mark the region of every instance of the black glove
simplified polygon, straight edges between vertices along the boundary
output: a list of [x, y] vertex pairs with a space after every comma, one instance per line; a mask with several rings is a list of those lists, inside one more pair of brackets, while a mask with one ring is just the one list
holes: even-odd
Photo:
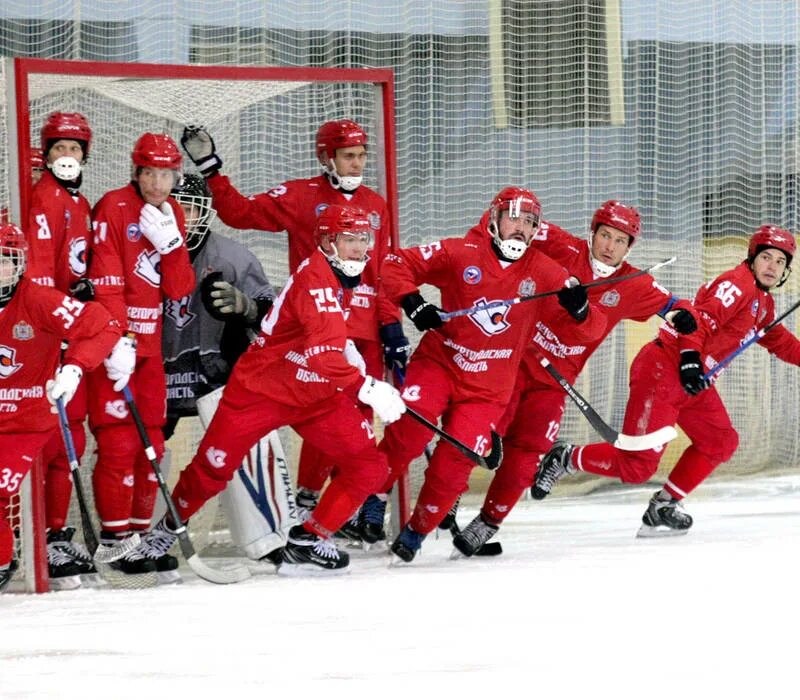
[[[247, 320], [252, 317], [257, 309], [255, 303], [234, 287], [225, 281], [221, 271], [212, 271], [201, 282], [201, 298], [206, 311], [216, 320], [226, 322], [232, 319], [233, 315], [241, 317]], [[224, 283], [225, 290], [221, 290], [218, 283]], [[228, 294], [230, 290], [234, 291]]]
[[440, 328], [444, 323], [439, 314], [441, 309], [428, 302], [418, 293], [412, 293], [404, 297], [401, 303], [403, 309], [408, 317], [419, 331], [423, 332], [431, 329]]
[[585, 287], [581, 285], [571, 287], [565, 287], [557, 293], [559, 302], [577, 322], [581, 322], [585, 320], [588, 315], [589, 309], [588, 295]]
[[673, 315], [670, 321], [671, 324], [677, 333], [682, 334], [691, 334], [697, 330], [697, 322], [693, 315], [688, 311], [684, 309], [680, 309]]
[[95, 297], [95, 293], [94, 286], [90, 279], [86, 278], [81, 278], [71, 284], [69, 288], [69, 295], [82, 302], [92, 301]]
[[502, 437], [494, 431], [491, 431], [492, 446], [489, 454], [485, 456], [485, 459], [487, 467], [492, 470], [496, 470], [502, 463], [503, 455], [503, 450]]
[[694, 396], [710, 386], [710, 382], [703, 378], [704, 373], [700, 353], [694, 350], [685, 350], [681, 352], [679, 368], [680, 379], [684, 389], [689, 394]]
[[189, 125], [184, 128], [181, 138], [181, 145], [203, 176], [207, 178], [217, 173], [222, 167], [222, 161], [216, 153], [215, 145], [213, 139], [205, 128], [201, 126]]
[[410, 352], [410, 344], [408, 339], [404, 334], [402, 326], [400, 322], [395, 322], [386, 325], [380, 328], [379, 334], [383, 347], [384, 358], [386, 367], [391, 370], [396, 370], [404, 375]]

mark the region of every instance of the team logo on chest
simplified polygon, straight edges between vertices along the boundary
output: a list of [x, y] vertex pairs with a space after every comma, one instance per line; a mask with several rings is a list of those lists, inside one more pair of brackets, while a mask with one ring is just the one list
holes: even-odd
[[142, 234], [140, 229], [138, 223], [132, 223], [128, 225], [126, 231], [126, 235], [129, 241], [136, 242], [140, 239]]
[[379, 213], [373, 211], [368, 213], [367, 217], [370, 227], [374, 230], [380, 229], [381, 225], [381, 218]]
[[86, 254], [87, 246], [86, 239], [81, 236], [70, 241], [68, 261], [70, 270], [72, 274], [79, 277], [84, 275], [86, 271]]
[[138, 255], [134, 270], [135, 274], [144, 280], [153, 287], [160, 287], [160, 254], [156, 251], [143, 251]]
[[34, 336], [34, 330], [32, 326], [22, 319], [12, 328], [12, 335], [15, 340], [26, 341], [32, 339]]
[[178, 300], [166, 299], [164, 309], [165, 316], [169, 317], [174, 323], [178, 331], [182, 330], [192, 322], [196, 318], [196, 314], [190, 311], [189, 306], [193, 295], [187, 295]]
[[518, 296], [529, 296], [535, 293], [536, 286], [534, 281], [530, 278], [527, 278], [521, 282], [518, 289]]
[[476, 285], [481, 281], [482, 277], [482, 273], [480, 269], [476, 266], [471, 265], [464, 269], [463, 278], [466, 283], [472, 285]]
[[615, 307], [619, 304], [620, 298], [620, 293], [616, 290], [611, 290], [605, 292], [602, 296], [599, 301], [600, 304], [609, 307]]
[[752, 304], [751, 309], [751, 313], [754, 318], [758, 317], [759, 303], [758, 299], [755, 299]]
[[[484, 334], [491, 336], [501, 333], [510, 328], [510, 323], [505, 319], [510, 310], [510, 305], [503, 305], [485, 310], [475, 311], [467, 316], [481, 329]], [[473, 306], [481, 306], [501, 300], [487, 300], [484, 296], [474, 302]]]
[[9, 377], [22, 367], [22, 363], [15, 363], [15, 351], [14, 349], [4, 345], [0, 345], [0, 378], [7, 378]]

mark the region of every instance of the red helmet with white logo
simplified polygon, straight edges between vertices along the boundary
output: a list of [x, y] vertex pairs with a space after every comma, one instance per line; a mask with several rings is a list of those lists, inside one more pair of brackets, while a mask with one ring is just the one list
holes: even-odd
[[[336, 244], [341, 236], [347, 236], [358, 237], [367, 242], [368, 246], [371, 241], [372, 229], [366, 212], [358, 207], [346, 205], [329, 205], [320, 215], [317, 221], [315, 232], [320, 247], [333, 267], [349, 277], [360, 275], [370, 257], [365, 254], [362, 260], [347, 260], [340, 257]], [[324, 243], [329, 243], [333, 250], [332, 253], [324, 248]]]
[[621, 231], [631, 237], [631, 245], [635, 242], [641, 231], [641, 217], [637, 209], [626, 205], [616, 200], [605, 201], [595, 212], [591, 222], [591, 232], [595, 232], [599, 226], [604, 224]]
[[144, 133], [137, 141], [132, 153], [133, 166], [140, 167], [161, 168], [175, 170], [180, 170], [182, 165], [182, 156], [174, 140], [167, 134]]
[[334, 120], [323, 123], [317, 132], [316, 143], [316, 154], [318, 158], [334, 159], [337, 149], [361, 145], [367, 146], [367, 135], [360, 125], [349, 119]]
[[28, 245], [21, 229], [13, 223], [0, 225], [0, 302], [9, 300], [25, 269]]
[[789, 267], [795, 254], [797, 246], [794, 235], [789, 231], [773, 225], [761, 225], [751, 237], [748, 249], [748, 258], [751, 262], [759, 252], [765, 248], [775, 248], [785, 253], [787, 257], [787, 267]]
[[84, 160], [88, 157], [92, 136], [92, 132], [87, 120], [81, 113], [52, 112], [47, 118], [40, 132], [42, 153], [45, 157], [53, 143], [58, 140], [67, 139], [81, 142]]

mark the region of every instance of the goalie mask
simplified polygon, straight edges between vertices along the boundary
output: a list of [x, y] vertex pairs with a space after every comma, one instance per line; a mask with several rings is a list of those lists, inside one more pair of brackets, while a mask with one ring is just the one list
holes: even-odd
[[0, 227], [0, 305], [4, 305], [10, 300], [19, 281], [25, 269], [28, 246], [22, 230], [14, 224], [5, 224]]
[[173, 189], [171, 194], [183, 209], [186, 217], [186, 246], [189, 251], [195, 250], [201, 246], [209, 231], [209, 225], [216, 215], [216, 211], [212, 205], [212, 197], [204, 177], [194, 174], [187, 174]]
[[[495, 196], [490, 206], [488, 229], [495, 245], [505, 259], [512, 261], [520, 259], [527, 250], [533, 237], [538, 229], [541, 216], [541, 206], [539, 200], [531, 191], [518, 187], [506, 187]], [[500, 223], [503, 212], [507, 212], [508, 219], [524, 219], [529, 216], [533, 224], [533, 230], [531, 235], [525, 242], [514, 238], [502, 239], [500, 232]]]
[[[82, 164], [87, 160], [91, 144], [92, 132], [85, 117], [79, 113], [53, 112], [47, 118], [40, 132], [42, 153], [44, 160], [48, 162], [53, 175], [60, 180], [74, 181], [80, 176]], [[49, 164], [49, 153], [54, 144], [61, 140], [74, 141], [80, 145], [83, 158], [79, 161], [71, 155], [62, 155]]]
[[592, 218], [590, 228], [590, 262], [595, 276], [603, 278], [608, 277], [615, 272], [619, 265], [627, 256], [627, 251], [618, 265], [610, 265], [596, 258], [592, 252], [593, 241], [595, 233], [602, 224], [628, 235], [628, 249], [636, 242], [641, 230], [641, 217], [637, 209], [616, 200], [607, 200], [595, 212]]
[[347, 119], [325, 122], [319, 129], [316, 138], [316, 154], [325, 173], [329, 178], [333, 187], [350, 193], [359, 187], [363, 179], [363, 175], [353, 176], [347, 176], [341, 175], [337, 172], [335, 162], [336, 153], [338, 149], [367, 145], [367, 136], [365, 131], [354, 121]]
[[765, 249], [770, 248], [778, 249], [786, 255], [786, 267], [779, 282], [777, 283], [776, 288], [782, 286], [788, 278], [791, 272], [791, 264], [796, 251], [796, 241], [794, 236], [791, 232], [772, 225], [762, 225], [752, 236], [749, 243], [747, 263], [752, 267], [755, 257]]
[[[339, 271], [346, 277], [354, 278], [362, 273], [369, 259], [367, 252], [371, 242], [372, 232], [367, 215], [362, 209], [353, 206], [331, 205], [322, 212], [317, 220], [316, 233], [320, 249], [334, 269]], [[344, 250], [344, 244], [351, 250], [354, 243], [363, 243], [363, 253], [359, 259], [351, 259]]]

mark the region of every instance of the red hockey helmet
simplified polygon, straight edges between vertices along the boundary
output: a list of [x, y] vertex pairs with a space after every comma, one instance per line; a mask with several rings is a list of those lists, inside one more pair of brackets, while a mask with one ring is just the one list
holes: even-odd
[[367, 147], [367, 135], [360, 125], [349, 119], [334, 120], [323, 123], [317, 132], [316, 143], [316, 154], [319, 159], [334, 159], [337, 149], [361, 145]]
[[[340, 257], [336, 244], [341, 236], [347, 236], [358, 237], [370, 244], [372, 235], [372, 231], [367, 214], [358, 207], [346, 205], [329, 205], [319, 216], [315, 230], [317, 239], [321, 248], [333, 267], [339, 270], [348, 277], [354, 277], [360, 274], [370, 257], [365, 254], [362, 260], [345, 260]], [[324, 243], [329, 243], [333, 251], [326, 250]]]
[[139, 167], [162, 168], [176, 170], [180, 170], [182, 165], [182, 156], [174, 140], [167, 134], [144, 133], [137, 141], [132, 152], [132, 158], [134, 166]]
[[591, 232], [595, 232], [599, 226], [604, 224], [621, 231], [631, 237], [631, 245], [635, 242], [641, 232], [641, 217], [637, 209], [626, 205], [616, 200], [607, 200], [594, 213], [591, 223]]
[[794, 235], [789, 231], [773, 225], [761, 225], [752, 236], [749, 243], [748, 252], [748, 258], [751, 262], [759, 252], [765, 248], [775, 248], [785, 253], [787, 257], [787, 267], [789, 267], [795, 254], [797, 246]]
[[25, 269], [28, 245], [21, 229], [14, 224], [9, 223], [0, 225], [0, 301], [7, 301], [11, 296]]
[[537, 197], [531, 191], [519, 187], [511, 186], [503, 189], [493, 198], [489, 211], [489, 232], [495, 244], [505, 258], [512, 261], [522, 257], [530, 244], [530, 240], [526, 243], [515, 239], [503, 240], [500, 235], [499, 228], [500, 216], [503, 211], [507, 211], [510, 219], [518, 218], [525, 214], [531, 214], [535, 219], [534, 230], [538, 229], [541, 216], [541, 205]]
[[45, 157], [54, 142], [63, 139], [75, 140], [82, 144], [84, 161], [88, 156], [91, 144], [92, 132], [87, 120], [81, 113], [52, 112], [47, 118], [40, 132], [42, 153]]

